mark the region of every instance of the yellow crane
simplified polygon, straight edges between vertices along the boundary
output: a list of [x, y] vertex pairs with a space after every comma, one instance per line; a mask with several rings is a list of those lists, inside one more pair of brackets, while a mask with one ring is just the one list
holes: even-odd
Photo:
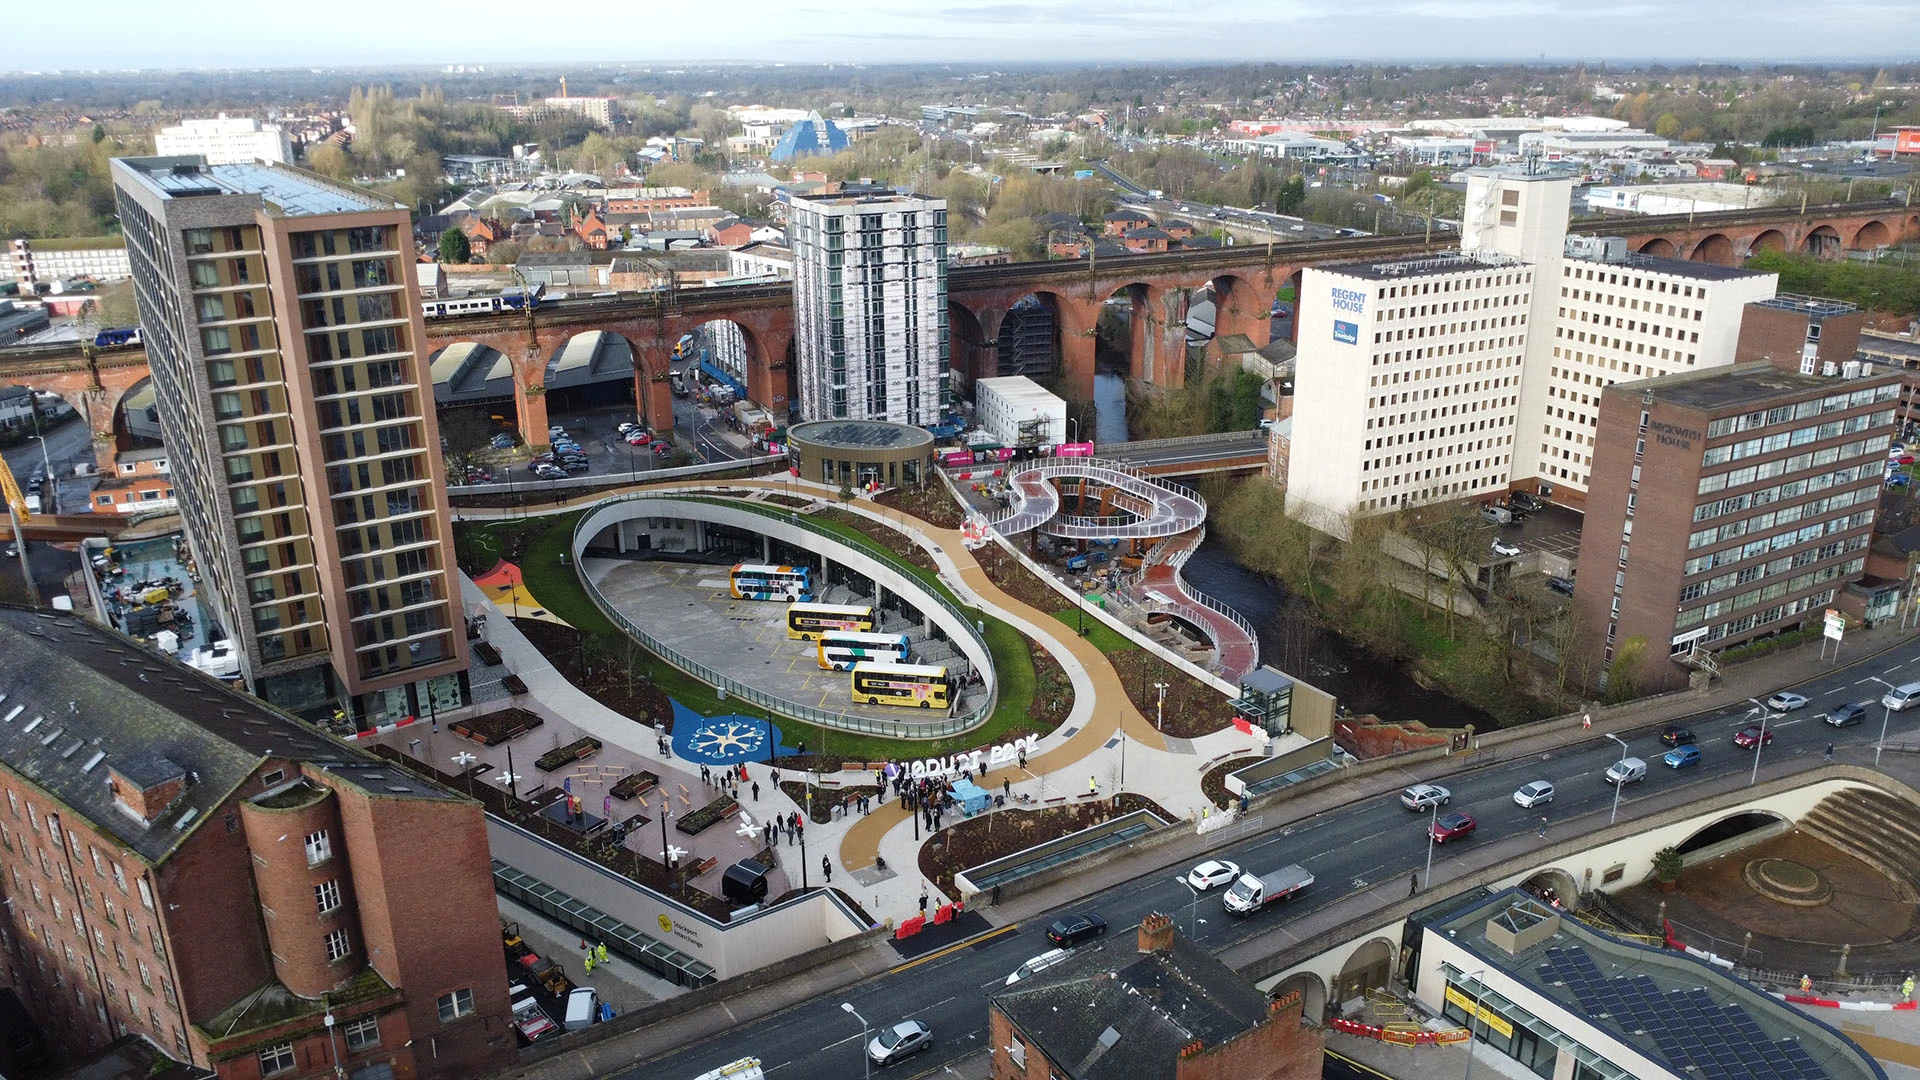
[[23, 493], [10, 469], [6, 465], [3, 459], [0, 459], [0, 493], [4, 494], [5, 501], [18, 523], [25, 524], [31, 521], [32, 516]]

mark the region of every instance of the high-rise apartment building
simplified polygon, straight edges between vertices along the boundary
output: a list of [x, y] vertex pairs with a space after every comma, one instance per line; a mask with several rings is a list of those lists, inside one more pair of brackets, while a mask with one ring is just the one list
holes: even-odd
[[1348, 517], [1528, 489], [1579, 507], [1591, 482], [1599, 392], [1612, 383], [1732, 364], [1745, 305], [1774, 295], [1775, 275], [1631, 254], [1619, 238], [1567, 237], [1570, 177], [1490, 168], [1470, 176], [1459, 254], [1308, 268], [1302, 279], [1293, 425], [1288, 446], [1288, 512], [1343, 536]]
[[223, 114], [215, 118], [187, 119], [178, 125], [159, 129], [155, 134], [156, 155], [166, 157], [201, 155], [213, 165], [259, 162], [274, 164], [290, 164], [293, 156], [289, 135], [281, 126], [250, 118], [230, 118]]
[[1684, 661], [1695, 647], [1722, 649], [1799, 625], [1832, 603], [1839, 588], [1860, 576], [1867, 555], [1902, 383], [1901, 372], [1850, 362], [1827, 374], [1802, 374], [1791, 355], [1782, 366], [1756, 362], [1614, 384], [1601, 390], [1594, 485], [1587, 502], [1574, 604], [1587, 636], [1579, 647], [1597, 652], [1603, 663], [1589, 676], [1597, 680], [1634, 641], [1633, 680], [1643, 693], [1686, 685]]
[[164, 438], [186, 528], [217, 618], [240, 650], [244, 674], [255, 694], [309, 718], [344, 710], [361, 726], [463, 705], [467, 654], [461, 602], [450, 564], [451, 532], [433, 401], [418, 344], [424, 337], [407, 208], [389, 200], [280, 165], [208, 165], [200, 158], [115, 159], [113, 172]]
[[789, 219], [794, 262], [795, 336], [801, 416], [807, 420], [846, 418], [879, 420], [922, 426], [940, 423], [949, 398], [949, 335], [947, 306], [946, 201], [891, 193], [845, 193], [795, 197]]

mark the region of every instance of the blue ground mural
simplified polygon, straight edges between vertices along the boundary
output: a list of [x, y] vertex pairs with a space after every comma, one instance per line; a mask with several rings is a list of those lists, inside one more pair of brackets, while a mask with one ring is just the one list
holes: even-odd
[[759, 718], [732, 714], [704, 717], [673, 699], [674, 717], [672, 744], [675, 755], [696, 763], [718, 766], [743, 762], [765, 762], [769, 759], [768, 742], [771, 733], [774, 756], [791, 756], [798, 751], [781, 743], [781, 729]]

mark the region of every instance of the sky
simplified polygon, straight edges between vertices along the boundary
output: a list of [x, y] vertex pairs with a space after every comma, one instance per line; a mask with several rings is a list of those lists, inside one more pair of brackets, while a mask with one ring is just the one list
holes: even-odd
[[137, 0], [88, 0], [82, 18], [60, 3], [21, 4], [8, 14], [9, 46], [0, 53], [0, 68], [11, 70], [564, 63], [569, 61], [1032, 64], [1383, 60], [1715, 60], [1920, 59], [1920, 0], [1242, 0], [1230, 4], [1192, 0], [928, 0], [726, 0], [713, 4], [668, 0], [626, 0], [555, 7], [503, 0], [189, 0], [184, 5]]

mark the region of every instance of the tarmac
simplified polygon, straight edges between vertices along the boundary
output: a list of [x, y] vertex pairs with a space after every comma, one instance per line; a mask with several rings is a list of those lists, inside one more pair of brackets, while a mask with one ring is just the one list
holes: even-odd
[[[1045, 799], [1077, 795], [1088, 776], [1108, 792], [1122, 745], [1127, 745], [1127, 790], [1153, 798], [1177, 816], [1199, 812], [1201, 765], [1253, 741], [1228, 729], [1174, 749], [1130, 703], [1099, 651], [1077, 635], [1062, 635], [1060, 622], [1005, 595], [986, 576], [956, 530], [939, 529], [855, 502], [847, 509], [904, 530], [934, 556], [943, 580], [970, 603], [979, 604], [1041, 643], [1060, 661], [1076, 691], [1069, 719], [1028, 760], [1028, 768], [992, 770], [981, 785], [996, 790], [1004, 778], [1020, 791]], [[793, 976], [589, 1047], [501, 1074], [538, 1080], [568, 1080], [604, 1074], [850, 986], [903, 963], [889, 940]], [[1812, 645], [1734, 668], [1710, 690], [1678, 693], [1599, 710], [1589, 731], [1573, 716], [1497, 735], [1501, 757], [1527, 756], [1754, 698], [1842, 666], [1858, 663], [1915, 637], [1915, 631], [1883, 626], [1850, 634], [1840, 661], [1824, 660]], [[828, 852], [846, 870], [872, 870], [874, 854], [885, 854], [890, 874], [854, 892], [876, 918], [900, 918], [916, 911], [921, 890], [910, 820], [891, 798], [872, 813], [808, 829], [809, 850]], [[1217, 833], [1182, 836], [1146, 859], [1116, 859], [981, 912], [999, 927], [1035, 917], [1076, 899], [1162, 868], [1190, 864], [1227, 839]], [[488, 636], [527, 683], [532, 696], [586, 730], [627, 746], [638, 726], [570, 686], [504, 619], [489, 621]], [[1403, 770], [1344, 780], [1261, 809], [1266, 831], [1419, 780], [1438, 779], [1457, 765], [1442, 757], [1412, 762]], [[1872, 1026], [1884, 1061], [1920, 1060], [1920, 1018], [1911, 1013], [1848, 1014], [1846, 1022]], [[1384, 1071], [1405, 1079], [1458, 1074], [1465, 1058], [1435, 1047], [1425, 1057]], [[1315, 923], [1339, 924], [1387, 901], [1368, 890], [1315, 917]], [[1882, 767], [1889, 775], [1920, 787], [1920, 756], [1895, 754]], [[1427, 891], [1438, 892], [1471, 868], [1450, 864], [1436, 869]], [[733, 481], [728, 487], [789, 489], [795, 481]], [[1353, 1054], [1361, 1039], [1330, 1034], [1329, 1049]], [[1512, 1063], [1483, 1052], [1475, 1061], [1495, 1072]], [[488, 599], [468, 583], [466, 597], [476, 609]], [[748, 765], [753, 780], [768, 781], [766, 765]], [[651, 737], [630, 748], [644, 756], [654, 751]], [[468, 509], [465, 518], [492, 516]]]

